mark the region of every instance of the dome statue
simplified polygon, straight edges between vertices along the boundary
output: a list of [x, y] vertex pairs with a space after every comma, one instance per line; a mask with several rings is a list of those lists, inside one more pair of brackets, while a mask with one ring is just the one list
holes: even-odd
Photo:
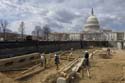
[[88, 18], [86, 23], [84, 27], [84, 31], [87, 32], [99, 32], [100, 30], [100, 28], [99, 23], [97, 18], [94, 14], [93, 7], [91, 13], [91, 14]]

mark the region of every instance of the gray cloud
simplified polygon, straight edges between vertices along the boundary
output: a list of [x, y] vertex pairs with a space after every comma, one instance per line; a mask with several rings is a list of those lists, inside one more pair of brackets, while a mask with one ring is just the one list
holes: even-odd
[[1, 0], [0, 3], [0, 18], [3, 18], [8, 20], [10, 24], [10, 29], [15, 30], [17, 30], [18, 25], [20, 21], [24, 21], [26, 22], [26, 26], [31, 28], [32, 29], [26, 28], [29, 34], [34, 27], [34, 26], [40, 23], [41, 25], [42, 26], [46, 24], [48, 24], [53, 30], [54, 31], [60, 31], [65, 32], [63, 31], [72, 32], [81, 32], [88, 16], [90, 15], [91, 8], [94, 8], [95, 12], [95, 14], [98, 18], [102, 27], [110, 27], [117, 30], [122, 29], [120, 30], [125, 30], [124, 28], [125, 24], [125, 10], [124, 12], [125, 5], [125, 1], [123, 0], [82, 0]]
[[74, 13], [69, 10], [69, 11], [64, 9], [63, 10], [57, 11], [56, 14], [55, 19], [61, 22], [66, 23], [71, 23], [72, 21], [73, 20], [77, 18], [79, 16], [74, 14], [76, 13]]

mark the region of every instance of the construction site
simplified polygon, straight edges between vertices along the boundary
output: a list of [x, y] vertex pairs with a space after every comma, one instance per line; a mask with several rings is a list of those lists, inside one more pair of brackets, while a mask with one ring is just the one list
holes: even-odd
[[[0, 13], [1, 11], [0, 18], [0, 83], [125, 83], [125, 33], [124, 29], [125, 23], [125, 12], [123, 11], [125, 7], [124, 0], [107, 0], [109, 1], [103, 0], [0, 0]], [[89, 9], [92, 11], [89, 14]]]
[[[113, 48], [111, 48], [111, 55], [109, 56], [107, 56], [107, 48], [91, 47], [93, 48], [85, 49], [76, 49], [63, 51], [59, 51], [55, 52], [60, 56], [60, 61], [59, 68], [60, 69], [56, 70], [56, 66], [54, 62], [54, 52], [45, 54], [46, 60], [46, 68], [40, 64], [40, 53], [34, 53], [17, 56], [11, 58], [1, 59], [0, 62], [0, 68], [1, 72], [0, 73], [0, 83], [125, 83], [125, 52], [124, 50], [120, 50]], [[88, 77], [88, 75], [85, 70], [84, 75], [85, 76], [83, 76], [80, 70], [80, 66], [81, 67], [84, 60], [84, 54], [85, 50], [88, 50], [89, 54], [90, 64], [90, 68], [89, 73], [90, 71], [90, 77]], [[72, 55], [69, 54], [72, 53]]]

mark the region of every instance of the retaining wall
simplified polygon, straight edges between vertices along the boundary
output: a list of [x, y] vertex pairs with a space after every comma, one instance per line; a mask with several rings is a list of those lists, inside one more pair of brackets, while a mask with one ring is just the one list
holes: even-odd
[[20, 42], [0, 42], [0, 58], [7, 58], [15, 56], [19, 56], [25, 54], [27, 54], [35, 52], [47, 52], [45, 53], [53, 52], [61, 50], [63, 51], [66, 50], [70, 50], [71, 48], [78, 49], [84, 48], [88, 48], [92, 46], [99, 47], [105, 47], [110, 46], [107, 44], [110, 44], [106, 41], [39, 41], [41, 42], [35, 41], [24, 41]]
[[28, 65], [33, 64], [38, 64], [36, 63], [40, 62], [40, 54], [38, 53], [31, 53], [33, 54], [29, 54], [15, 57], [8, 58], [2, 59], [0, 59], [0, 71], [6, 71], [12, 69], [10, 70], [15, 69], [13, 70], [17, 69], [22, 68]]

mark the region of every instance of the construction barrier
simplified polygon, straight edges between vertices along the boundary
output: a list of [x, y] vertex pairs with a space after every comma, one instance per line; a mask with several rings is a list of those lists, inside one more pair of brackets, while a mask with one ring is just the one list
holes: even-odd
[[10, 58], [0, 59], [0, 71], [14, 70], [25, 67], [26, 66], [32, 64], [36, 64], [40, 62], [40, 54], [38, 53], [31, 53], [33, 54], [28, 54], [20, 56]]

